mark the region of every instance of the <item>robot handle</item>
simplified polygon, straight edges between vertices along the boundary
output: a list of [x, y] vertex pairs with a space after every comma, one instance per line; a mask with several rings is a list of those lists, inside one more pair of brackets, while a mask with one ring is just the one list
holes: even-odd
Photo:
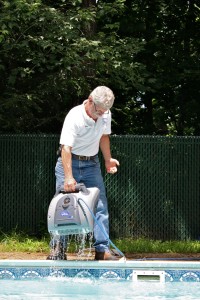
[[73, 192], [69, 192], [65, 191], [63, 186], [62, 186], [58, 189], [57, 190], [55, 196], [59, 194], [60, 193], [66, 194], [69, 193], [78, 193], [80, 190], [83, 194], [88, 195], [89, 193], [89, 191], [83, 183], [78, 183], [80, 184], [76, 184], [75, 189], [75, 191]]
[[75, 188], [75, 192], [77, 192], [81, 191], [83, 194], [88, 195], [89, 193], [89, 191], [83, 183], [80, 183], [76, 185]]

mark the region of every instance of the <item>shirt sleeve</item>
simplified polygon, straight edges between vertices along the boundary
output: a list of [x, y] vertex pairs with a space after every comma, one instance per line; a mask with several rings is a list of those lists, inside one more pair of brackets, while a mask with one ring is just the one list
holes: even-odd
[[74, 118], [70, 112], [69, 112], [66, 117], [64, 121], [61, 133], [60, 140], [60, 144], [72, 147], [74, 146], [74, 142], [77, 135], [77, 126], [74, 121]]
[[110, 110], [108, 114], [104, 114], [103, 117], [104, 129], [103, 134], [107, 135], [111, 134], [111, 113]]

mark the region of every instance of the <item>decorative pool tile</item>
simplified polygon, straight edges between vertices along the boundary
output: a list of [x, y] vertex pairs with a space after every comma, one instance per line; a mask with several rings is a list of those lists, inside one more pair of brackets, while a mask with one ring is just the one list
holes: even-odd
[[200, 271], [186, 270], [169, 270], [164, 272], [167, 274], [165, 275], [166, 281], [172, 281], [189, 282], [199, 282], [200, 280]]
[[9, 270], [1, 270], [0, 273], [0, 279], [15, 279], [15, 275], [14, 272], [10, 272]]
[[94, 280], [98, 279], [105, 280], [133, 280], [133, 275], [142, 270], [147, 273], [155, 271], [165, 272], [165, 282], [200, 282], [200, 262], [190, 263], [180, 263], [147, 262], [129, 261], [121, 263], [99, 263], [95, 262], [91, 263], [83, 262], [85, 263], [77, 262], [54, 262], [54, 264], [43, 261], [40, 262], [36, 261], [22, 262], [24, 261], [0, 261], [0, 280], [10, 279], [11, 280], [20, 280], [39, 279], [51, 277], [64, 277], [74, 279], [86, 278], [90, 280]]

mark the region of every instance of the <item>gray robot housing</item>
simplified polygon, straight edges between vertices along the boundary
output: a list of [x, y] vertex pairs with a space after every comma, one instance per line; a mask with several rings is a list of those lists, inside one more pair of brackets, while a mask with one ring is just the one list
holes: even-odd
[[62, 190], [56, 193], [49, 206], [47, 218], [48, 230], [50, 234], [59, 235], [84, 234], [86, 234], [93, 231], [94, 223], [94, 219], [93, 214], [95, 214], [96, 207], [99, 195], [99, 189], [95, 187], [91, 188], [86, 188], [84, 184], [78, 184], [76, 187], [76, 191], [72, 193], [67, 193]]

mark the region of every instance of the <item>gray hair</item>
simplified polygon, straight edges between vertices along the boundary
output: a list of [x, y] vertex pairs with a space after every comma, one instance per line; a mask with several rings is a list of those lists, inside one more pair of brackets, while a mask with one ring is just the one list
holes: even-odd
[[102, 107], [108, 110], [109, 109], [113, 106], [114, 100], [115, 98], [113, 93], [111, 89], [105, 86], [98, 86], [92, 91], [90, 95], [92, 98], [94, 103], [101, 106]]

